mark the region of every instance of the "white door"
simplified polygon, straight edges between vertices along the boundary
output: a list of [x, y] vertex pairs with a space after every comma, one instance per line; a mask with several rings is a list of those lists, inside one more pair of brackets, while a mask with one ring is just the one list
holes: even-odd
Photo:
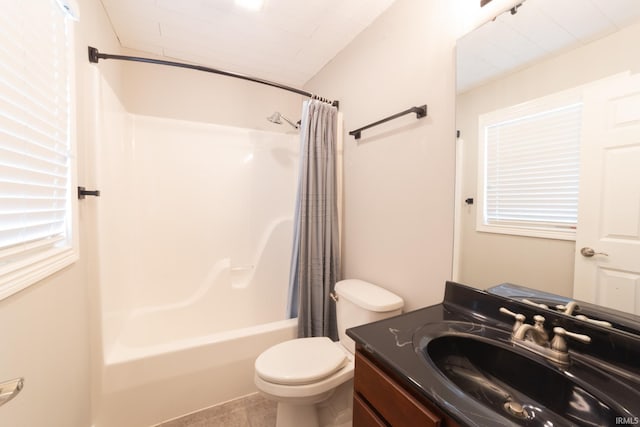
[[574, 298], [628, 312], [640, 314], [640, 74], [611, 79], [586, 90], [584, 97], [584, 114], [582, 130], [581, 171], [574, 279]]

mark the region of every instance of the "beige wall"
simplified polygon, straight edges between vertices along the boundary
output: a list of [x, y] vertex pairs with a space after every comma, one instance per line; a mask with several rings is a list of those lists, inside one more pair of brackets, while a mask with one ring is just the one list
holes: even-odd
[[[17, 398], [0, 408], [0, 425], [15, 427], [45, 426], [50, 427], [86, 427], [91, 425], [90, 380], [90, 344], [88, 282], [87, 277], [88, 253], [87, 248], [93, 238], [91, 204], [96, 201], [88, 200], [79, 205], [80, 245], [80, 259], [75, 264], [40, 282], [0, 302], [0, 381], [21, 376], [25, 377], [25, 387]], [[117, 49], [117, 43], [98, 0], [79, 0], [81, 21], [76, 24], [76, 48], [78, 95], [78, 183], [90, 182], [92, 163], [87, 161], [86, 140], [92, 136], [91, 118], [95, 111], [91, 109], [89, 80], [91, 72], [87, 59], [87, 44], [98, 44]], [[105, 71], [116, 86], [119, 78], [117, 68], [111, 67]]]
[[[457, 37], [516, 0], [497, 0], [483, 9], [468, 0], [397, 0], [395, 4], [346, 48], [303, 88], [341, 102], [340, 109], [344, 114], [346, 131], [415, 105], [428, 104], [430, 117], [418, 121], [408, 116], [366, 133], [359, 145], [345, 134], [345, 167], [343, 277], [359, 277], [392, 289], [407, 299], [408, 309], [441, 302], [445, 280], [451, 277], [451, 265], [453, 232], [454, 132], [454, 45]], [[128, 62], [124, 67], [124, 104], [129, 111], [134, 113], [271, 130], [280, 129], [263, 119], [276, 109], [294, 120], [299, 120], [302, 97], [279, 90], [225, 77], [184, 70]], [[126, 54], [150, 56], [145, 53], [127, 51]]]
[[[180, 68], [134, 62], [123, 62], [123, 95], [122, 100], [127, 110], [131, 113], [257, 129], [290, 133], [296, 131], [287, 124], [277, 125], [266, 120], [274, 111], [278, 111], [294, 122], [300, 119], [302, 101], [307, 98], [290, 92], [256, 83], [225, 76]], [[123, 54], [154, 58], [154, 55], [127, 49]]]
[[[640, 22], [619, 32], [571, 51], [541, 62], [532, 67], [520, 71], [457, 96], [457, 127], [461, 130], [464, 148], [463, 184], [462, 199], [476, 196], [478, 115], [583, 84], [628, 70], [640, 71], [640, 57], [634, 53], [633, 47], [640, 38]], [[504, 282], [515, 283], [571, 297], [573, 290], [573, 270], [575, 242], [475, 232], [476, 205], [469, 207], [462, 205], [459, 281], [480, 287], [486, 287]]]
[[[454, 44], [460, 29], [458, 13], [461, 2], [445, 0], [398, 0], [306, 85], [306, 89], [340, 100], [340, 108], [344, 113], [345, 132], [344, 155], [344, 191], [343, 278], [358, 278], [370, 281], [391, 290], [405, 299], [407, 310], [441, 302], [445, 283], [451, 276], [453, 229], [453, 203], [455, 138], [454, 107], [455, 91]], [[346, 132], [408, 108], [428, 104], [428, 117], [418, 120], [411, 114], [365, 132], [359, 143]]]

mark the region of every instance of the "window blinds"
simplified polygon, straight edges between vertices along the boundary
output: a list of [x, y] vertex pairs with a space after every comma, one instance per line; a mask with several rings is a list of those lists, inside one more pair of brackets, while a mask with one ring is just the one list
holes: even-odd
[[71, 179], [70, 104], [69, 40], [65, 15], [56, 0], [32, 0], [20, 2], [8, 2], [0, 15], [0, 96], [0, 298], [14, 292], [43, 277], [62, 262], [67, 264], [71, 249], [70, 222]]
[[556, 98], [551, 102], [533, 102], [507, 111], [492, 113], [490, 118], [484, 122], [484, 188], [483, 225], [522, 228], [574, 233], [577, 222], [579, 175], [579, 162], [582, 103], [574, 100], [566, 101], [559, 106]]

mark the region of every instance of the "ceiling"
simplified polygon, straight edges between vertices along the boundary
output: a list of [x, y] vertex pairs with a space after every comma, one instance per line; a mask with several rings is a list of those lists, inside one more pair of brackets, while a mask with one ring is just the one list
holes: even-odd
[[265, 0], [261, 10], [253, 12], [236, 5], [234, 0], [101, 0], [122, 46], [176, 60], [185, 61], [294, 86], [301, 87], [363, 30], [392, 4], [394, 0]]
[[508, 72], [514, 71], [543, 58], [589, 42], [613, 32], [640, 20], [640, 0], [525, 0], [515, 15], [506, 12], [460, 39], [457, 44], [457, 89], [460, 93], [482, 84]]

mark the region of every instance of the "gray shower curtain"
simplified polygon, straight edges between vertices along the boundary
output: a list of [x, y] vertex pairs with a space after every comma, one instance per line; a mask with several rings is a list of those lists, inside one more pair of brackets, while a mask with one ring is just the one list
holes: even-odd
[[329, 297], [339, 276], [339, 247], [337, 193], [337, 109], [329, 104], [315, 100], [308, 100], [303, 105], [300, 142], [300, 164], [294, 221], [294, 237], [289, 284], [288, 317], [298, 317], [298, 337], [325, 336], [337, 340], [335, 304]]

